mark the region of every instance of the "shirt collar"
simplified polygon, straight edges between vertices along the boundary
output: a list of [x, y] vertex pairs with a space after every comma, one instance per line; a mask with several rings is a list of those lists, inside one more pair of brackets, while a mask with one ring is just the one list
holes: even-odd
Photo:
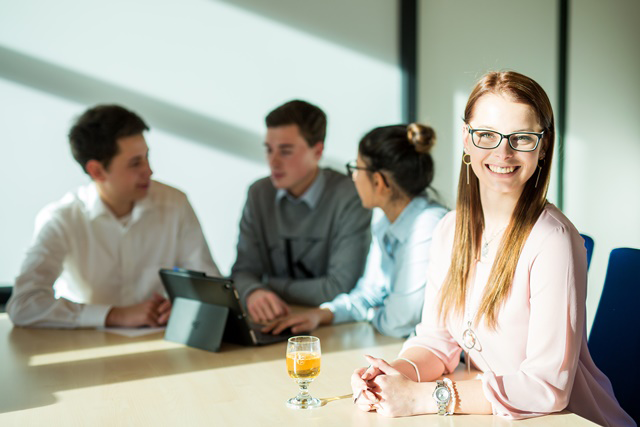
[[317, 175], [310, 187], [306, 190], [304, 194], [297, 198], [293, 197], [286, 189], [278, 189], [276, 193], [276, 202], [278, 202], [285, 197], [294, 204], [305, 203], [312, 209], [316, 207], [322, 194], [326, 184], [326, 178], [322, 170], [319, 170]]
[[89, 219], [93, 220], [103, 215], [113, 215], [108, 208], [104, 203], [100, 197], [95, 182], [92, 181], [89, 185], [86, 186], [86, 204], [89, 215]]
[[[115, 219], [114, 215], [100, 197], [95, 182], [91, 182], [86, 188], [86, 204], [89, 215], [89, 219], [92, 220], [104, 215], [113, 217]], [[149, 192], [145, 198], [136, 202], [131, 213], [131, 220], [128, 224], [132, 224], [138, 220], [148, 209], [152, 208], [153, 204], [151, 193], [153, 186], [153, 181], [150, 187]]]
[[428, 204], [426, 197], [418, 196], [412, 199], [393, 223], [389, 223], [388, 219], [385, 217], [376, 234], [380, 233], [380, 238], [383, 238], [385, 234], [389, 240], [403, 243], [405, 242], [410, 238], [415, 218], [421, 211], [425, 209]]

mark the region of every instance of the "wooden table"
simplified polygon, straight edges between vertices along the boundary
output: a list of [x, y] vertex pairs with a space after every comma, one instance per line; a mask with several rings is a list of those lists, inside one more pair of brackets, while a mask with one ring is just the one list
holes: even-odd
[[296, 394], [297, 386], [287, 375], [285, 365], [285, 343], [261, 347], [241, 347], [224, 344], [220, 353], [212, 353], [165, 341], [161, 333], [135, 338], [129, 338], [95, 330], [46, 330], [14, 328], [5, 313], [0, 315], [0, 426], [202, 426], [429, 426], [569, 426], [595, 425], [574, 414], [567, 412], [529, 420], [511, 422], [492, 416], [463, 415], [451, 417], [432, 415], [392, 419], [357, 410], [351, 402], [349, 378], [354, 369], [365, 364], [364, 353], [393, 360], [403, 341], [377, 334], [369, 324], [361, 323], [320, 328], [315, 334], [322, 340], [322, 373], [310, 388], [311, 394], [324, 400], [325, 406], [311, 410], [290, 410], [285, 405], [285, 400]]

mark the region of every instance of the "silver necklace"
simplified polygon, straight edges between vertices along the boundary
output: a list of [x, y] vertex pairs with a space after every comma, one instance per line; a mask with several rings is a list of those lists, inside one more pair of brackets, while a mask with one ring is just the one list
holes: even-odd
[[489, 249], [489, 245], [505, 228], [506, 230], [506, 226], [504, 226], [492, 234], [489, 239], [485, 239], [484, 232], [483, 235], [483, 243], [482, 247], [481, 252], [482, 257], [486, 257], [488, 255]]
[[[481, 349], [480, 343], [474, 330], [473, 329], [472, 320], [470, 316], [470, 312], [469, 308], [471, 304], [471, 290], [469, 289], [467, 293], [465, 312], [467, 321], [467, 326], [462, 335], [462, 342], [465, 349], [465, 363], [467, 367], [467, 372], [470, 373], [470, 367], [471, 363], [470, 358], [470, 354], [471, 350], [477, 347]], [[474, 279], [474, 287], [475, 285], [475, 277]]]
[[[491, 370], [489, 365], [484, 357], [482, 353], [482, 346], [476, 333], [473, 328], [473, 320], [470, 316], [471, 297], [472, 295], [471, 289], [467, 289], [467, 293], [465, 307], [465, 313], [467, 320], [467, 326], [462, 335], [462, 342], [465, 349], [465, 364], [466, 364], [468, 373], [470, 373], [470, 364], [471, 366], [470, 354], [471, 350], [475, 349], [485, 363], [486, 366]], [[474, 271], [474, 288], [476, 285], [476, 273]], [[479, 310], [480, 301], [475, 311]]]

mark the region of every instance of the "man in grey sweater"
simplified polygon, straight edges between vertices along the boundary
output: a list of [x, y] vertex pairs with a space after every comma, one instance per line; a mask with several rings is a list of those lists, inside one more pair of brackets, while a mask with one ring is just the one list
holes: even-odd
[[255, 182], [249, 189], [241, 221], [236, 261], [231, 271], [235, 284], [254, 321], [265, 322], [289, 314], [289, 304], [316, 306], [352, 289], [362, 273], [370, 241], [370, 212], [363, 208], [352, 181], [346, 176], [329, 169], [321, 169], [318, 164], [323, 152], [326, 129], [326, 116], [321, 109], [304, 101], [295, 100], [286, 103], [272, 111], [266, 118], [267, 131], [265, 144], [271, 175]]

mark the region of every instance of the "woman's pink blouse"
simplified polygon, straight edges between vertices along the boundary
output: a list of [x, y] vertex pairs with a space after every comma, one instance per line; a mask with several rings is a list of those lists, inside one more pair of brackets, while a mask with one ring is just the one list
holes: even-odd
[[[485, 396], [491, 402], [494, 414], [514, 419], [537, 416], [567, 409], [598, 424], [609, 426], [636, 425], [617, 403], [609, 380], [594, 364], [587, 348], [585, 310], [587, 274], [586, 253], [583, 240], [571, 222], [554, 206], [549, 204], [540, 216], [524, 246], [518, 262], [510, 295], [499, 313], [498, 329], [492, 331], [482, 322], [474, 328], [482, 348], [481, 352], [471, 350], [472, 363], [483, 372], [482, 380]], [[467, 301], [468, 313], [462, 318], [452, 315], [442, 325], [438, 323], [437, 296], [449, 269], [455, 226], [455, 212], [450, 212], [439, 224], [433, 239], [422, 320], [416, 329], [416, 335], [405, 343], [403, 351], [410, 347], [423, 347], [437, 355], [445, 365], [445, 374], [453, 372], [460, 360], [463, 333], [468, 318], [475, 316], [493, 261], [477, 262], [475, 275]]]

